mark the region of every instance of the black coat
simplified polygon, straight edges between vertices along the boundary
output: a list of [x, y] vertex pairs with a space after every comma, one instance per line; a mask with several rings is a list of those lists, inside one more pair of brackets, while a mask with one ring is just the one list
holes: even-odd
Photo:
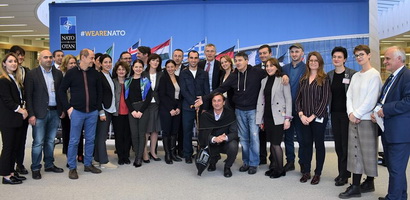
[[18, 107], [18, 106], [22, 106], [21, 101], [20, 95], [16, 84], [15, 84], [11, 78], [11, 81], [7, 80], [9, 79], [4, 78], [0, 78], [0, 127], [18, 127], [22, 126], [23, 118], [23, 117], [20, 113], [14, 112]]

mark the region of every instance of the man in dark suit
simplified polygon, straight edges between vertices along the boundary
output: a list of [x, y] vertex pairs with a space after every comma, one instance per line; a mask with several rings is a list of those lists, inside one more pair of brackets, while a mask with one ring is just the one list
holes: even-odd
[[207, 171], [216, 171], [216, 164], [220, 158], [220, 153], [224, 153], [227, 154], [227, 158], [225, 162], [224, 171], [224, 176], [228, 178], [232, 176], [231, 168], [236, 158], [238, 151], [238, 132], [235, 114], [231, 109], [224, 108], [225, 102], [225, 98], [222, 93], [215, 93], [212, 98], [212, 105], [213, 109], [207, 111], [201, 114], [200, 123], [199, 135], [200, 141], [202, 147], [209, 145], [210, 157], [210, 164]]
[[[265, 44], [258, 48], [258, 54], [261, 61], [259, 64], [254, 66], [255, 67], [263, 69], [265, 69], [266, 63], [268, 59], [272, 57], [272, 51], [269, 45]], [[264, 130], [260, 130], [259, 132], [260, 148], [260, 165], [268, 163], [267, 162], [267, 149], [266, 133]]]
[[64, 52], [61, 50], [56, 50], [54, 51], [53, 52], [53, 60], [54, 64], [53, 65], [56, 69], [60, 70], [60, 66], [62, 63], [63, 58], [64, 56]]
[[44, 151], [45, 171], [60, 173], [64, 170], [54, 165], [54, 159], [53, 155], [54, 151], [54, 139], [56, 135], [59, 123], [59, 117], [63, 117], [61, 106], [56, 96], [59, 87], [63, 77], [62, 72], [52, 66], [52, 61], [53, 57], [50, 51], [44, 49], [39, 56], [39, 66], [28, 73], [25, 83], [25, 90], [29, 121], [33, 128], [32, 160], [32, 164], [31, 167], [33, 179], [41, 179], [41, 174], [40, 174], [42, 155]]
[[219, 61], [215, 60], [216, 52], [216, 48], [214, 44], [207, 44], [205, 47], [205, 53], [206, 59], [198, 63], [198, 68], [205, 70], [208, 74], [209, 79], [210, 91], [211, 91], [219, 87], [220, 83], [220, 73], [221, 65]]
[[[17, 163], [16, 170], [17, 172], [23, 174], [28, 174], [28, 172], [24, 165], [23, 165], [25, 153], [25, 147], [27, 134], [28, 124], [28, 119], [26, 118], [23, 122], [22, 132], [17, 140], [20, 142], [18, 146], [19, 147], [16, 153], [16, 165]], [[15, 45], [10, 48], [10, 52], [14, 53], [17, 55], [18, 61], [18, 65], [21, 70], [23, 83], [23, 85], [27, 74], [30, 70], [30, 69], [22, 65], [25, 59], [25, 50], [19, 46]], [[24, 101], [24, 96], [23, 99]]]
[[[407, 191], [406, 170], [410, 153], [410, 136], [408, 130], [408, 125], [410, 122], [410, 71], [405, 65], [406, 56], [404, 49], [394, 46], [387, 49], [384, 55], [384, 59], [383, 63], [388, 71], [392, 73], [383, 86], [378, 106], [380, 109], [377, 113], [378, 117], [383, 117], [384, 121], [384, 131], [382, 134], [382, 139], [387, 166], [389, 173], [389, 185], [387, 197], [381, 197], [378, 199], [387, 199], [392, 200], [403, 199], [407, 199]], [[374, 116], [372, 116], [373, 122], [374, 120]]]
[[176, 67], [175, 75], [179, 76], [181, 71], [182, 70], [186, 67], [188, 67], [181, 62], [183, 62], [184, 52], [180, 49], [175, 49], [173, 52], [172, 58], [175, 62], [177, 66]]

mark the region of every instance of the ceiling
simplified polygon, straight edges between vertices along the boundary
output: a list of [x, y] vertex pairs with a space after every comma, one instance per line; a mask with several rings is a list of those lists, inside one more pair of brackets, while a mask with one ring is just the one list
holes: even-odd
[[[3, 0], [0, 4], [0, 32], [0, 36], [13, 37], [21, 37], [29, 39], [38, 40], [48, 40], [48, 34], [49, 30], [39, 19], [37, 15], [37, 9], [41, 4], [44, 0]], [[378, 12], [381, 13], [386, 11], [390, 9], [399, 3], [405, 0], [378, 0]], [[410, 42], [410, 30], [409, 32], [390, 38], [385, 39], [381, 40], [383, 45], [383, 41], [390, 41], [399, 40], [395, 38], [408, 38], [408, 41], [403, 42]], [[109, 1], [107, 0], [54, 0], [60, 2], [70, 2], [77, 1], [75, 2], [94, 1]], [[48, 13], [41, 13], [39, 15], [48, 16]], [[1, 18], [6, 16], [15, 16], [12, 18]], [[1, 4], [8, 4], [6, 6], [2, 6]], [[46, 0], [48, 2], [51, 0]], [[126, 1], [128, 0], [121, 0]]]

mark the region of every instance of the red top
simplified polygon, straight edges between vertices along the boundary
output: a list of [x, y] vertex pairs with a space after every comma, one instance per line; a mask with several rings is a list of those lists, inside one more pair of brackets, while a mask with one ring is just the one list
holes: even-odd
[[121, 84], [121, 92], [120, 96], [119, 109], [119, 115], [128, 115], [129, 109], [128, 111], [127, 105], [125, 101], [124, 94], [124, 84]]

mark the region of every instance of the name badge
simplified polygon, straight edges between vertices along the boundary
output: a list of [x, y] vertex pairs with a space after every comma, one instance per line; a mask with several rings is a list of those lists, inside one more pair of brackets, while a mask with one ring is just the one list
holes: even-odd
[[342, 83], [345, 84], [350, 84], [350, 79], [347, 78], [343, 78]]

